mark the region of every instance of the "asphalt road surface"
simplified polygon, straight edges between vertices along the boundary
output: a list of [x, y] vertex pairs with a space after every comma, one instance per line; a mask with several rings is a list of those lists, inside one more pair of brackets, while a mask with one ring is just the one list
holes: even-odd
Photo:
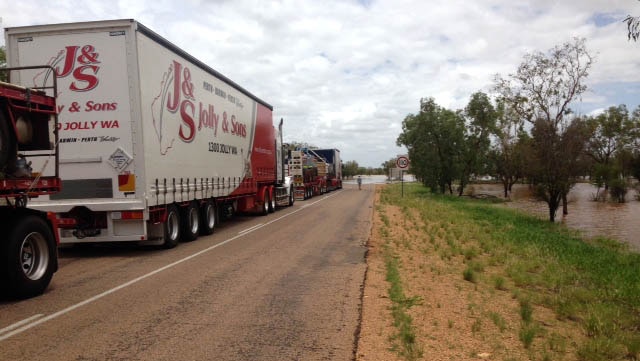
[[267, 216], [244, 216], [221, 224], [212, 235], [166, 250], [128, 245], [106, 245], [61, 250], [59, 270], [44, 295], [25, 301], [0, 300], [0, 360], [306, 360], [353, 360], [360, 316], [361, 294], [365, 271], [365, 245], [370, 232], [373, 197], [373, 186], [360, 190], [350, 185], [344, 189], [297, 203]]

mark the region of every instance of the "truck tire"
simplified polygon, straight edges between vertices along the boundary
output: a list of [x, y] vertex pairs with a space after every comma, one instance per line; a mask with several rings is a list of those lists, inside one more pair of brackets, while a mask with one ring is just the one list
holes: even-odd
[[33, 215], [27, 215], [19, 218], [14, 218], [12, 224], [5, 226], [4, 233], [6, 237], [0, 253], [1, 260], [0, 265], [0, 287], [3, 293], [11, 297], [22, 298], [33, 297], [43, 293], [49, 284], [56, 269], [56, 261], [57, 253], [55, 238], [47, 222], [39, 216]]
[[276, 200], [274, 194], [274, 189], [271, 187], [269, 190], [270, 199], [268, 212], [271, 213], [275, 212], [276, 208]]
[[167, 206], [167, 216], [166, 220], [163, 225], [164, 231], [164, 237], [163, 248], [168, 249], [173, 248], [177, 246], [180, 239], [180, 217], [178, 209], [175, 205], [172, 204]]
[[289, 202], [288, 205], [292, 207], [295, 201], [295, 197], [294, 188], [292, 185], [290, 188], [289, 198]]
[[186, 242], [190, 242], [195, 240], [198, 238], [200, 229], [200, 214], [198, 205], [195, 201], [191, 201], [188, 206], [182, 209], [181, 220], [182, 220], [181, 229], [182, 236], [181, 240]]
[[13, 158], [16, 154], [15, 147], [15, 137], [11, 134], [15, 134], [13, 128], [10, 126], [8, 117], [3, 113], [5, 112], [0, 111], [0, 172], [5, 171], [6, 166], [15, 161]]
[[215, 228], [217, 224], [217, 216], [215, 204], [213, 200], [207, 200], [201, 208], [201, 212], [200, 221], [201, 219], [200, 233], [203, 235], [209, 235], [213, 233]]
[[263, 200], [262, 209], [260, 214], [264, 216], [266, 216], [269, 212], [269, 206], [270, 200], [268, 188], [264, 190]]

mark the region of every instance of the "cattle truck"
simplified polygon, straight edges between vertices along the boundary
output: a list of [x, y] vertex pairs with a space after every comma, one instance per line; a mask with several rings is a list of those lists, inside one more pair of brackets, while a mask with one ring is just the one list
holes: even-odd
[[277, 130], [273, 125], [272, 106], [135, 20], [126, 19], [103, 21], [5, 28], [8, 66], [24, 66], [42, 63], [52, 66], [48, 71], [22, 70], [18, 79], [25, 86], [37, 85], [52, 77], [58, 80], [58, 97], [61, 192], [41, 197], [31, 203], [32, 208], [57, 214], [61, 243], [137, 241], [172, 248], [180, 241], [193, 241], [201, 234], [211, 234], [221, 217], [240, 212], [267, 213], [274, 211], [277, 205], [291, 204], [294, 199], [290, 180], [285, 177], [281, 146], [282, 120]]
[[[58, 269], [57, 254], [57, 223], [55, 215], [29, 208], [29, 202], [34, 198], [56, 193], [60, 190], [60, 179], [58, 175], [56, 139], [57, 120], [56, 108], [56, 99], [51, 95], [56, 93], [55, 78], [49, 80], [48, 84], [35, 88], [27, 88], [11, 83], [13, 73], [24, 69], [2, 68], [0, 74], [7, 82], [0, 81], [0, 267], [0, 292], [6, 296], [22, 298], [35, 296], [43, 292], [49, 284], [53, 274]], [[45, 171], [42, 167], [36, 168], [31, 166], [36, 159], [52, 165]], [[40, 71], [48, 69], [40, 67], [34, 69]]]

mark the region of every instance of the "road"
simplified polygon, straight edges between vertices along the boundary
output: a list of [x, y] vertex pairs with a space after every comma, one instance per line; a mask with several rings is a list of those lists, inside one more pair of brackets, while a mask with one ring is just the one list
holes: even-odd
[[373, 202], [373, 187], [363, 187], [362, 192], [350, 185], [341, 190], [297, 203], [267, 216], [244, 216], [221, 224], [213, 234], [168, 250], [126, 245], [65, 249], [61, 251], [60, 267], [45, 295], [28, 300], [14, 301], [0, 300], [0, 360], [286, 360], [353, 360], [359, 324], [362, 286], [364, 281], [366, 242], [369, 237]]

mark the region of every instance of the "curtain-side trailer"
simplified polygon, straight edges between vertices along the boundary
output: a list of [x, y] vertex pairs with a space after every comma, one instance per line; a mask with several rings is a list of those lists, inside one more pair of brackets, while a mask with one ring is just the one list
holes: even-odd
[[21, 66], [45, 63], [52, 66], [52, 71], [21, 71], [18, 80], [24, 86], [37, 85], [55, 76], [58, 82], [60, 172], [63, 190], [58, 194], [42, 197], [31, 203], [32, 208], [56, 213], [60, 219], [60, 243], [137, 241], [173, 247], [181, 240], [192, 241], [202, 234], [211, 234], [221, 215], [239, 212], [269, 213], [279, 205], [291, 204], [294, 199], [290, 182], [284, 175], [281, 145], [282, 121], [277, 129], [273, 127], [272, 106], [163, 38], [133, 19], [5, 28], [8, 66]]

